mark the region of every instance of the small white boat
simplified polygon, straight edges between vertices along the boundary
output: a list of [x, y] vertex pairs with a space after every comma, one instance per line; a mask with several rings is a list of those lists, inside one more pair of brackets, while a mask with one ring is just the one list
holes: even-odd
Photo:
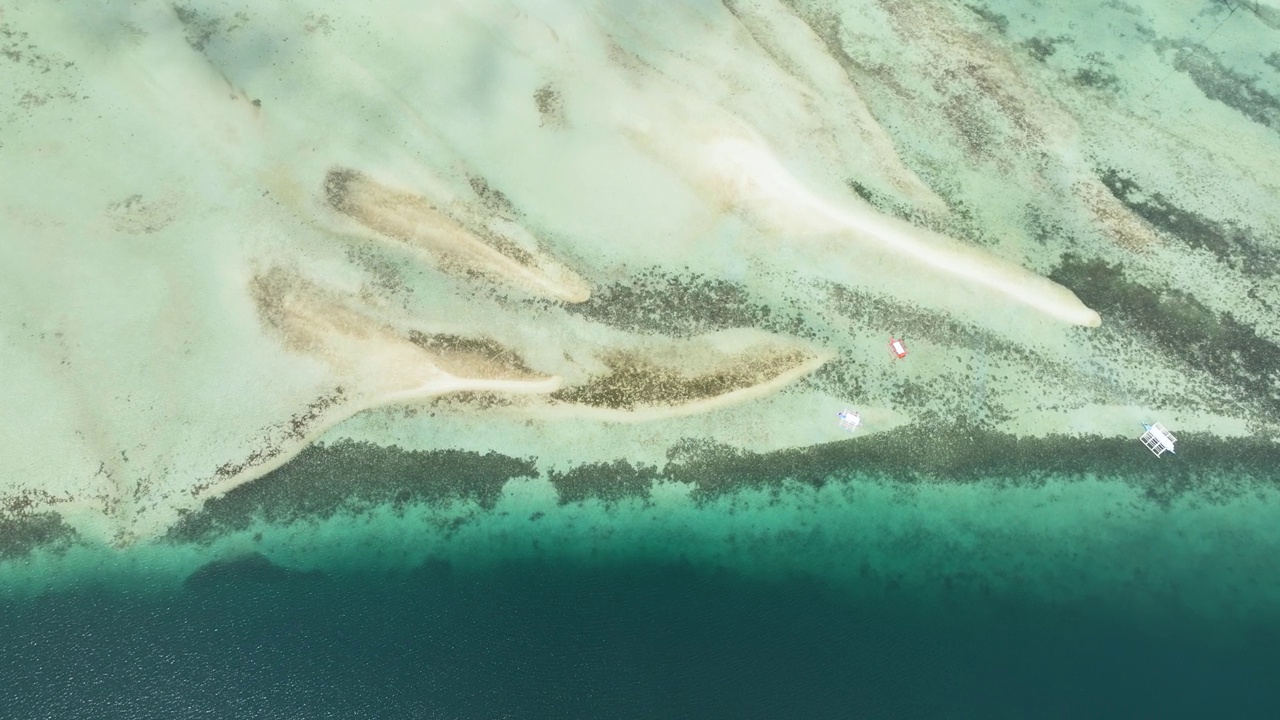
[[1165, 451], [1175, 455], [1175, 445], [1177, 438], [1159, 423], [1150, 424], [1142, 423], [1145, 431], [1139, 440], [1159, 458]]
[[860, 414], [847, 408], [837, 414], [841, 428], [851, 432], [855, 430], [862, 424]]

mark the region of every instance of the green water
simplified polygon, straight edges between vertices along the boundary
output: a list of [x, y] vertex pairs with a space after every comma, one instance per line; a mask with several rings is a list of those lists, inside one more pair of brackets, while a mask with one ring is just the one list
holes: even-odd
[[406, 571], [440, 559], [475, 567], [548, 558], [602, 567], [628, 561], [679, 562], [773, 580], [798, 573], [824, 578], [854, 594], [899, 591], [906, 597], [937, 599], [955, 591], [1050, 605], [1092, 607], [1158, 627], [1180, 616], [1198, 617], [1229, 631], [1255, 622], [1274, 623], [1280, 610], [1280, 586], [1273, 569], [1280, 543], [1280, 492], [1269, 488], [1214, 501], [1191, 493], [1164, 505], [1152, 501], [1139, 486], [1104, 477], [1043, 478], [1024, 485], [1008, 480], [955, 484], [898, 482], [891, 478], [845, 474], [819, 486], [790, 481], [767, 487], [749, 487], [710, 498], [695, 497], [695, 485], [658, 479], [642, 497], [564, 503], [548, 479], [518, 478], [505, 482], [494, 502], [454, 499], [430, 504], [353, 502], [322, 515], [302, 513], [291, 522], [254, 520], [246, 526], [204, 537], [201, 542], [152, 542], [121, 550], [86, 544], [8, 562], [3, 585], [28, 592], [93, 582], [174, 585], [205, 562], [255, 553], [290, 569], [347, 572]]

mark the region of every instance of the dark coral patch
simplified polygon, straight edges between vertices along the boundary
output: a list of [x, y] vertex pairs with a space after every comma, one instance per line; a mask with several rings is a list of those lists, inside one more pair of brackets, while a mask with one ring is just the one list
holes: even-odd
[[846, 179], [846, 186], [860, 198], [870, 204], [878, 208], [882, 201], [880, 194], [872, 190], [864, 184], [854, 179]]
[[1108, 168], [1100, 172], [1099, 177], [1112, 194], [1129, 209], [1158, 229], [1180, 239], [1193, 248], [1206, 250], [1230, 267], [1250, 275], [1273, 276], [1280, 261], [1280, 251], [1265, 245], [1247, 230], [1230, 221], [1220, 222], [1194, 212], [1179, 208], [1161, 193], [1144, 190], [1130, 177], [1115, 169]]
[[658, 467], [641, 464], [634, 465], [619, 458], [611, 463], [592, 463], [575, 466], [566, 471], [548, 471], [548, 478], [556, 488], [561, 504], [579, 502], [591, 498], [598, 498], [611, 502], [628, 498], [647, 497], [654, 481], [661, 476]]
[[1186, 73], [1207, 98], [1220, 102], [1238, 111], [1252, 120], [1280, 132], [1280, 97], [1264, 88], [1259, 78], [1244, 75], [1222, 64], [1216, 55], [1201, 45], [1189, 45], [1178, 48], [1174, 63], [1175, 69]]
[[1044, 62], [1057, 51], [1057, 46], [1062, 43], [1070, 40], [1067, 36], [1058, 36], [1052, 37], [1039, 35], [1029, 39], [1023, 43], [1029, 54], [1035, 59], [1040, 62]]
[[223, 24], [220, 19], [185, 6], [174, 5], [173, 10], [179, 22], [183, 25], [185, 38], [187, 42], [194, 50], [202, 52], [208, 44], [223, 28]]
[[600, 288], [585, 302], [565, 307], [567, 311], [607, 325], [631, 332], [687, 337], [725, 329], [745, 327], [764, 327], [772, 312], [767, 305], [751, 297], [741, 284], [697, 274], [676, 275], [650, 270], [639, 274], [629, 281]]
[[492, 212], [512, 217], [519, 215], [517, 209], [510, 199], [499, 190], [493, 187], [483, 177], [473, 176], [469, 178], [469, 185], [485, 207]]
[[583, 384], [561, 389], [551, 394], [552, 398], [559, 401], [613, 409], [632, 410], [639, 406], [656, 406], [675, 405], [713, 398], [770, 381], [811, 359], [812, 355], [802, 350], [759, 351], [751, 357], [699, 375], [688, 376], [678, 371], [650, 363], [641, 358], [617, 355], [606, 360], [611, 372], [594, 378]]
[[286, 568], [275, 564], [259, 553], [251, 553], [244, 556], [210, 562], [191, 573], [184, 581], [184, 586], [189, 589], [209, 590], [222, 585], [265, 584], [277, 584], [300, 579], [305, 579], [320, 576], [317, 571], [302, 571]]
[[[63, 549], [74, 543], [78, 537], [74, 529], [64, 523], [60, 515], [55, 512], [32, 513], [24, 512], [14, 512], [6, 508], [0, 515], [0, 561], [21, 558], [40, 548]], [[13, 502], [5, 502], [7, 507]]]
[[1009, 24], [1007, 17], [986, 7], [974, 4], [967, 4], [964, 6], [988, 24], [999, 33], [1003, 34], [1007, 32]]
[[352, 200], [352, 185], [364, 181], [364, 176], [359, 172], [345, 168], [334, 168], [327, 172], [324, 181], [323, 188], [327, 204], [334, 209], [345, 214], [352, 215], [356, 213], [358, 208], [354, 204]]
[[1060, 266], [1049, 275], [1051, 279], [1071, 289], [1085, 303], [1107, 318], [1109, 323], [1121, 325], [1148, 338], [1169, 355], [1181, 359], [1189, 367], [1202, 371], [1239, 390], [1238, 398], [1274, 416], [1280, 411], [1280, 347], [1228, 313], [1218, 313], [1206, 307], [1190, 294], [1173, 288], [1151, 288], [1127, 279], [1122, 269], [1099, 260], [1087, 260], [1068, 254]]
[[563, 94], [551, 83], [545, 83], [534, 92], [534, 102], [541, 119], [541, 125], [556, 128], [564, 128], [567, 124]]
[[1099, 53], [1089, 53], [1084, 59], [1085, 63], [1083, 67], [1079, 68], [1073, 76], [1073, 82], [1079, 86], [1091, 88], [1096, 90], [1113, 91], [1118, 90], [1120, 85], [1119, 80], [1112, 70], [1113, 66]]
[[416, 345], [433, 354], [437, 363], [447, 371], [463, 376], [477, 376], [491, 378], [506, 378], [515, 377], [524, 378], [537, 377], [537, 373], [527, 366], [523, 358], [510, 349], [488, 338], [478, 337], [467, 337], [450, 334], [429, 334], [414, 330], [408, 333], [408, 339]]
[[904, 484], [996, 482], [1011, 486], [1041, 486], [1050, 478], [1071, 481], [1092, 477], [1119, 478], [1142, 489], [1145, 497], [1163, 506], [1186, 494], [1212, 502], [1222, 502], [1263, 487], [1280, 488], [1280, 448], [1265, 439], [1228, 439], [1185, 432], [1178, 437], [1189, 447], [1195, 446], [1194, 454], [1156, 462], [1135, 439], [1091, 437], [1024, 438], [961, 424], [943, 427], [915, 425], [848, 441], [761, 454], [718, 445], [679, 454], [663, 471], [666, 479], [694, 483], [696, 497], [709, 499], [748, 487], [777, 486], [789, 481], [820, 487], [834, 478], [856, 474]]
[[349, 512], [383, 504], [443, 503], [458, 500], [472, 500], [484, 507], [494, 507], [505, 483], [513, 477], [535, 477], [539, 474], [532, 461], [491, 453], [480, 453], [457, 450], [411, 451], [350, 440], [327, 445], [310, 445], [287, 464], [258, 479], [207, 501], [200, 511], [190, 513], [169, 530], [165, 538], [172, 541], [207, 541], [222, 532], [247, 528], [255, 519], [280, 523], [311, 517], [326, 517], [339, 512]]

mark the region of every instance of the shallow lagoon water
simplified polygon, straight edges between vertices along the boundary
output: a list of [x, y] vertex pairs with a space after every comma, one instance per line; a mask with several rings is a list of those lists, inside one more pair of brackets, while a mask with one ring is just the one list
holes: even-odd
[[[618, 3], [385, 3], [356, 9], [255, 8], [216, 2], [103, 4], [87, 15], [27, 2], [4, 8], [2, 77], [10, 86], [0, 158], [5, 163], [0, 321], [7, 402], [0, 406], [4, 494], [58, 513], [81, 534], [117, 544], [158, 535], [205, 499], [262, 475], [329, 433], [418, 449], [480, 448], [570, 462], [616, 454], [646, 460], [693, 436], [751, 448], [795, 447], [835, 439], [816, 419], [849, 402], [867, 412], [867, 433], [962, 420], [1023, 435], [1094, 432], [1117, 438], [1157, 416], [1179, 431], [1276, 438], [1277, 292], [1276, 72], [1260, 53], [1275, 32], [1263, 11], [1189, 2], [1158, 10], [1112, 4], [1087, 9], [857, 0], [824, 9], [801, 2], [687, 2], [658, 15]], [[896, 332], [914, 351], [910, 363], [886, 363], [885, 341]], [[590, 441], [570, 450], [559, 438], [580, 433]], [[403, 423], [367, 410], [387, 406]], [[439, 396], [454, 404], [440, 421]]]

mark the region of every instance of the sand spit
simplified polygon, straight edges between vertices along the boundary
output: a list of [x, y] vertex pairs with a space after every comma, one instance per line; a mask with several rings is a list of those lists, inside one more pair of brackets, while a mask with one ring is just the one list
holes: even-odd
[[[616, 117], [622, 131], [639, 149], [671, 168], [711, 205], [750, 218], [768, 235], [781, 239], [845, 236], [860, 241], [855, 249], [831, 243], [809, 246], [822, 253], [821, 264], [836, 270], [865, 263], [864, 250], [889, 253], [929, 269], [931, 273], [959, 280], [961, 285], [988, 289], [1061, 321], [1087, 327], [1100, 326], [1102, 318], [1066, 289], [1009, 261], [936, 232], [888, 217], [862, 200], [845, 195], [836, 200], [826, 185], [821, 189], [798, 176], [781, 159], [762, 131], [738, 116], [642, 69], [633, 69], [641, 87], [663, 88], [668, 96], [662, 104], [654, 104], [645, 115], [619, 110]], [[1027, 129], [1027, 144], [1053, 136], [1054, 123], [1073, 128], [1068, 115], [1047, 113], [1043, 125]], [[1128, 211], [1113, 199], [1109, 205], [1094, 193], [1093, 205], [1103, 205], [1097, 216], [1128, 216]], [[873, 157], [897, 160], [892, 147], [877, 141], [867, 147]], [[1135, 228], [1146, 227], [1135, 216]], [[931, 207], [925, 197], [921, 209]], [[792, 243], [790, 251], [804, 246]], [[631, 106], [623, 97], [618, 103]]]
[[560, 265], [537, 249], [523, 246], [491, 229], [465, 225], [424, 197], [380, 183], [360, 172], [344, 168], [336, 168], [329, 171], [324, 180], [324, 197], [328, 206], [382, 237], [399, 241], [425, 253], [440, 270], [464, 277], [479, 274], [545, 298], [570, 302], [582, 302], [589, 298], [590, 290], [585, 280]]
[[559, 377], [538, 373], [528, 367], [518, 354], [491, 339], [425, 331], [400, 325], [378, 309], [281, 268], [274, 268], [252, 278], [251, 292], [264, 325], [281, 340], [288, 351], [313, 356], [331, 367], [337, 390], [319, 399], [279, 431], [264, 438], [264, 445], [245, 461], [223, 464], [212, 478], [195, 486], [193, 496], [202, 499], [218, 495], [281, 466], [331, 427], [362, 411], [391, 404], [421, 402], [452, 393], [478, 392], [514, 395], [553, 393], [563, 385]]
[[[898, 254], [936, 271], [997, 292], [1059, 320], [1076, 325], [1095, 327], [1101, 324], [1101, 317], [1065, 288], [1012, 263], [980, 250], [881, 214], [865, 204], [859, 208], [851, 198], [838, 206], [815, 195], [791, 174], [758, 137], [742, 131], [712, 137], [688, 155], [694, 161], [687, 167], [699, 184], [723, 196], [742, 213], [767, 226], [774, 233], [789, 237], [845, 235], [870, 244], [875, 249]], [[839, 245], [824, 242], [820, 247], [831, 263], [847, 262], [850, 253]]]
[[292, 352], [312, 355], [332, 367], [335, 381], [350, 389], [348, 395], [386, 395], [415, 394], [438, 384], [448, 392], [460, 389], [457, 384], [475, 380], [489, 387], [494, 382], [531, 383], [539, 387], [557, 385], [555, 377], [533, 371], [517, 353], [484, 336], [466, 337], [448, 333], [433, 333], [372, 304], [323, 287], [287, 270], [276, 267], [253, 278], [251, 291], [263, 323]]

